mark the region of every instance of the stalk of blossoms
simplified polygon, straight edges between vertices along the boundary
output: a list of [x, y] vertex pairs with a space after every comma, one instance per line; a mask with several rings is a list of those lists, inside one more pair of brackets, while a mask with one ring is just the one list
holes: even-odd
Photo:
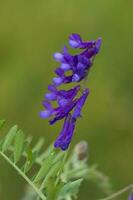
[[[81, 116], [81, 112], [87, 98], [89, 94], [89, 89], [85, 88], [83, 89], [79, 83], [83, 80], [85, 80], [88, 75], [88, 73], [93, 64], [94, 58], [100, 49], [101, 43], [101, 38], [96, 39], [98, 40], [84, 41], [81, 39], [80, 35], [76, 34], [71, 34], [69, 37], [69, 44], [71, 48], [77, 49], [81, 49], [80, 53], [73, 55], [69, 53], [67, 47], [64, 47], [62, 52], [57, 52], [53, 55], [55, 60], [60, 63], [59, 67], [55, 69], [56, 76], [53, 78], [52, 83], [48, 87], [49, 93], [45, 93], [45, 99], [43, 102], [44, 110], [40, 112], [40, 118], [49, 118], [49, 123], [52, 125], [59, 120], [64, 120], [64, 124], [62, 130], [57, 138], [54, 143], [54, 148], [62, 148], [60, 149], [65, 150], [68, 148], [73, 136], [77, 119]], [[71, 83], [76, 83], [76, 85], [68, 90], [63, 90], [57, 88], [61, 85], [69, 84]], [[58, 107], [53, 107], [52, 104], [53, 101], [56, 101]], [[68, 70], [70, 73], [70, 75], [67, 75]], [[79, 95], [80, 92], [80, 97]]]

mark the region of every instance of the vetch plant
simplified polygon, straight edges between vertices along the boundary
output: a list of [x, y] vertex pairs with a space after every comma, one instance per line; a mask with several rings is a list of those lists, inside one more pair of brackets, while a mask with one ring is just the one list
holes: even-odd
[[[52, 126], [55, 122], [59, 120], [64, 119], [64, 124], [61, 132], [57, 138], [54, 144], [54, 148], [61, 148], [62, 150], [66, 150], [70, 143], [74, 133], [76, 120], [81, 116], [81, 112], [89, 93], [89, 88], [84, 88], [79, 84], [68, 90], [60, 90], [56, 88], [62, 84], [79, 83], [83, 80], [85, 80], [88, 74], [90, 68], [93, 64], [94, 58], [98, 52], [99, 52], [102, 40], [99, 38], [95, 42], [94, 40], [85, 42], [81, 39], [80, 35], [76, 34], [72, 34], [69, 38], [69, 44], [72, 48], [76, 48], [81, 49], [81, 52], [75, 55], [71, 55], [68, 51], [67, 47], [65, 46], [62, 53], [58, 52], [54, 54], [54, 58], [56, 61], [61, 63], [59, 67], [55, 70], [57, 77], [53, 78], [53, 84], [48, 86], [48, 90], [51, 92], [45, 95], [45, 99], [46, 99], [43, 103], [45, 110], [40, 113], [41, 118], [50, 118], [49, 122]], [[51, 104], [52, 100], [57, 102], [57, 107], [53, 108]], [[70, 71], [71, 73], [68, 77], [66, 74], [67, 71]], [[80, 97], [77, 97], [77, 95], [80, 91]]]
[[[67, 153], [69, 152], [58, 151], [54, 149], [53, 144], [43, 151], [41, 151], [44, 141], [43, 137], [35, 143], [33, 146], [31, 137], [25, 137], [25, 135], [21, 129], [19, 129], [17, 125], [12, 127], [4, 138], [0, 140], [0, 156], [4, 159], [17, 171], [19, 175], [23, 177], [27, 183], [26, 192], [21, 200], [40, 200], [38, 199], [46, 200], [69, 200], [76, 199], [78, 194], [79, 188], [83, 180], [94, 181], [106, 194], [110, 193], [111, 187], [110, 183], [107, 177], [102, 173], [98, 170], [96, 165], [88, 166], [87, 162], [88, 160], [88, 144], [84, 141], [83, 141], [76, 145], [74, 149], [68, 157]], [[0, 120], [0, 128], [2, 128], [5, 122], [4, 120]], [[32, 169], [36, 169], [36, 171], [32, 172]], [[101, 181], [104, 183], [101, 187]]]
[[[107, 176], [106, 176], [100, 171], [98, 169], [96, 164], [90, 165], [88, 167], [88, 160], [89, 156], [88, 151], [88, 145], [86, 141], [80, 141], [73, 149], [70, 153], [67, 152], [75, 130], [75, 126], [78, 118], [81, 117], [81, 112], [89, 93], [89, 89], [84, 86], [90, 69], [93, 65], [95, 56], [99, 52], [102, 40], [99, 37], [97, 40], [83, 41], [79, 34], [71, 34], [69, 38], [69, 46], [75, 49], [80, 49], [80, 53], [73, 55], [72, 56], [64, 46], [62, 54], [58, 52], [54, 54], [55, 61], [60, 62], [60, 66], [55, 70], [56, 76], [48, 87], [49, 93], [45, 93], [45, 99], [43, 103], [45, 110], [41, 111], [40, 114], [41, 118], [49, 118], [50, 125], [52, 125], [59, 120], [64, 120], [64, 125], [59, 135], [53, 143], [47, 148], [43, 149], [44, 143], [44, 138], [42, 138], [34, 144], [31, 137], [26, 137], [22, 130], [16, 125], [12, 127], [4, 138], [0, 140], [0, 154], [1, 158], [5, 159], [27, 183], [25, 193], [21, 199], [22, 200], [72, 200], [77, 198], [81, 183], [85, 180], [95, 183], [107, 196], [106, 198], [102, 198], [101, 200], [109, 200], [114, 199], [125, 192], [130, 190], [130, 194], [128, 200], [133, 200], [132, 190], [133, 188], [132, 184], [124, 188], [117, 192], [110, 194], [112, 191], [112, 186]], [[70, 90], [59, 89], [59, 85], [70, 84]], [[0, 129], [2, 129], [5, 123], [5, 120], [0, 120]], [[53, 108], [52, 102], [55, 101], [57, 106]], [[67, 75], [69, 71], [71, 75]]]

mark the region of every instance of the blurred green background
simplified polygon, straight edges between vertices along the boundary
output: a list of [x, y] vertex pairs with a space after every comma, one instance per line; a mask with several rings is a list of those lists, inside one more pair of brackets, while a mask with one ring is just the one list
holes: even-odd
[[[54, 74], [53, 71], [58, 64], [53, 60], [52, 55], [55, 51], [60, 51], [64, 44], [67, 44], [68, 35], [74, 32], [80, 33], [84, 39], [95, 39], [100, 36], [103, 38], [103, 42], [100, 54], [95, 58], [95, 64], [91, 70], [89, 77], [88, 87], [90, 88], [91, 92], [83, 112], [83, 118], [78, 121], [75, 135], [72, 144], [72, 146], [81, 140], [88, 140], [90, 148], [90, 158], [89, 163], [97, 162], [100, 169], [110, 176], [115, 190], [125, 186], [133, 182], [133, 108], [132, 104], [133, 98], [133, 65], [132, 54], [133, 42], [132, 38], [133, 34], [133, 0], [48, 0], [25, 0], [21, 1], [15, 0], [0, 0], [0, 118], [8, 120], [7, 128], [16, 123], [28, 134], [32, 134], [36, 139], [43, 135], [46, 140], [46, 145], [52, 142], [60, 131], [61, 122], [53, 126], [49, 126], [47, 120], [43, 120], [39, 118], [38, 113], [42, 108], [41, 104], [44, 94], [47, 90], [47, 86], [51, 81]], [[0, 159], [0, 200], [19, 200], [24, 189], [24, 181], [16, 173], [13, 169]], [[96, 200], [104, 195], [93, 185], [89, 183], [85, 183], [82, 188], [79, 199], [85, 200], [87, 199]], [[127, 199], [127, 194], [117, 198], [122, 200]]]

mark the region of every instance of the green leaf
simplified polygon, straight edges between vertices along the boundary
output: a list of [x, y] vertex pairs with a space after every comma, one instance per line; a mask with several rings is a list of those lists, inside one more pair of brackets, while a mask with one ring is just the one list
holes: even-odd
[[59, 161], [52, 166], [52, 167], [47, 174], [41, 186], [41, 190], [42, 188], [43, 190], [44, 186], [45, 188], [50, 178], [55, 178], [58, 174], [59, 171], [61, 167], [62, 161], [61, 160]]
[[53, 150], [53, 144], [51, 144], [38, 158], [38, 159], [44, 161], [42, 160], [46, 159]]
[[10, 159], [4, 152], [0, 152], [0, 156], [4, 158], [2, 159], [4, 159], [19, 173], [19, 175], [22, 175], [20, 176], [24, 178], [22, 179], [26, 179], [25, 180], [34, 190], [37, 194], [42, 200], [46, 200], [46, 198], [44, 194], [42, 194], [44, 193], [40, 191], [36, 185], [34, 185], [34, 184], [25, 173], [21, 170], [19, 166], [15, 165], [17, 164], [15, 163], [11, 160]]
[[63, 157], [65, 153], [66, 152], [61, 151], [55, 156], [54, 161], [55, 163], [61, 160], [62, 160], [63, 163]]
[[53, 164], [53, 160], [55, 155], [55, 152], [51, 152], [45, 160], [41, 167], [34, 180], [34, 182], [37, 182], [44, 178], [47, 174], [51, 168]]
[[88, 168], [82, 168], [84, 169], [80, 168], [76, 168], [78, 169], [73, 169], [68, 171], [68, 173], [67, 171], [65, 175], [67, 178], [67, 180], [72, 179], [73, 179], [73, 177], [77, 179], [82, 178], [88, 178], [89, 171]]
[[62, 198], [64, 198], [68, 195], [75, 195], [77, 193], [81, 183], [83, 179], [81, 179], [71, 182], [69, 182], [64, 185], [60, 191], [58, 195], [59, 199]]
[[57, 188], [55, 188], [55, 180], [51, 178], [52, 179], [49, 179], [48, 185], [46, 191], [47, 196], [47, 200], [56, 200], [57, 198], [56, 199], [57, 195], [57, 191], [58, 192]]
[[40, 138], [36, 144], [33, 148], [33, 151], [40, 151], [40, 150], [42, 147], [44, 143], [44, 138]]
[[27, 173], [30, 169], [34, 163], [37, 157], [38, 153], [38, 152], [35, 151], [34, 153], [30, 148], [27, 150], [27, 159], [24, 166], [24, 172]]
[[32, 141], [32, 137], [30, 136], [26, 138], [24, 142], [23, 149], [24, 154], [27, 152]]
[[4, 153], [5, 149], [6, 151], [7, 149], [11, 144], [13, 140], [18, 128], [16, 124], [15, 126], [14, 126], [11, 128], [6, 136], [2, 146], [2, 150]]
[[0, 130], [2, 128], [5, 123], [5, 120], [0, 120]]
[[24, 143], [24, 134], [22, 130], [19, 130], [16, 135], [15, 137], [14, 150], [14, 161], [15, 163], [18, 162], [22, 154]]
[[3, 146], [4, 139], [1, 139], [0, 142], [0, 152], [2, 150], [2, 146]]

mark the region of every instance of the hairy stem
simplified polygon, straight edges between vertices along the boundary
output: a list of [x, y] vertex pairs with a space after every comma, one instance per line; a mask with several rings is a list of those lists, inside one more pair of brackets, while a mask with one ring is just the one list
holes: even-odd
[[26, 181], [34, 190], [42, 200], [46, 200], [46, 197], [44, 195], [33, 183], [19, 168], [19, 167], [8, 158], [8, 156], [7, 156], [2, 152], [0, 152], [0, 155], [14, 168]]
[[102, 200], [110, 200], [121, 195], [122, 194], [127, 191], [133, 189], [133, 184], [129, 185], [120, 190], [105, 198], [99, 199]]

